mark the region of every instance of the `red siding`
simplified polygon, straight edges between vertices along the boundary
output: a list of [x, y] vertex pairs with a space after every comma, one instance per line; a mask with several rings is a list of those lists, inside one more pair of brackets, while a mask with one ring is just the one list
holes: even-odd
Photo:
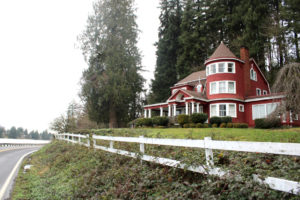
[[262, 89], [261, 90], [261, 94], [263, 94], [263, 90], [266, 90], [269, 95], [270, 93], [268, 86], [268, 85], [260, 71], [259, 71], [257, 67], [254, 63], [255, 62], [251, 62], [250, 68], [251, 70], [252, 66], [257, 75], [257, 81], [251, 80], [249, 75], [250, 83], [250, 89], [249, 96], [256, 96], [256, 88]]

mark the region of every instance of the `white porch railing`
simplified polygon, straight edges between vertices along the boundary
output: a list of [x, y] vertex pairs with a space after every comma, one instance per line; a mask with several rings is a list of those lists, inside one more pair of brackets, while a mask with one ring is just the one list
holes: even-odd
[[[230, 176], [230, 172], [214, 167], [213, 158], [213, 149], [218, 150], [265, 153], [285, 155], [300, 156], [300, 143], [285, 143], [263, 142], [253, 142], [231, 141], [219, 141], [213, 140], [209, 137], [205, 137], [204, 140], [178, 139], [145, 138], [143, 136], [137, 137], [118, 137], [106, 136], [92, 135], [92, 138], [86, 135], [72, 134], [67, 133], [65, 134], [59, 134], [54, 136], [58, 139], [74, 143], [78, 143], [90, 147], [90, 140], [93, 139], [94, 148], [135, 158], [139, 158], [143, 160], [177, 168], [184, 168], [194, 172], [220, 176]], [[205, 149], [206, 165], [194, 167], [185, 165], [179, 161], [166, 158], [155, 157], [150, 155], [145, 155], [145, 144], [152, 145], [159, 145], [183, 147], [196, 148], [201, 148]], [[295, 181], [286, 180], [280, 178], [268, 177], [263, 180], [256, 175], [253, 175], [254, 180], [259, 183], [269, 185], [270, 188], [276, 190], [290, 193], [300, 195], [300, 183]], [[120, 142], [139, 143], [140, 147], [140, 154], [136, 153], [117, 149], [113, 147], [114, 142]], [[110, 145], [108, 147], [96, 145], [96, 140], [100, 140], [109, 141]], [[85, 142], [80, 141], [84, 138]], [[235, 176], [239, 178], [239, 175]]]

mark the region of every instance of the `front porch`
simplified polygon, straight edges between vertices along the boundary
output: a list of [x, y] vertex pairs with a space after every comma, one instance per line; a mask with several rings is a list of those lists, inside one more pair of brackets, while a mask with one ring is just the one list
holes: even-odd
[[157, 116], [157, 115], [162, 117], [165, 116], [171, 117], [175, 117], [181, 114], [192, 115], [190, 114], [197, 113], [203, 113], [205, 109], [205, 104], [202, 102], [190, 101], [192, 102], [178, 102], [174, 101], [174, 102], [163, 103], [159, 104], [155, 104], [144, 106], [144, 118], [151, 118], [154, 114], [151, 112], [160, 113], [155, 115]]

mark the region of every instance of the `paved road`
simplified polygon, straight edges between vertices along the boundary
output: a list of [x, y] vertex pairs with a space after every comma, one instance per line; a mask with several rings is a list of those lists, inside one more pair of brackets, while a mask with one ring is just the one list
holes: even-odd
[[8, 198], [9, 194], [11, 190], [13, 181], [18, 171], [18, 169], [16, 172], [8, 185], [7, 190], [3, 193], [1, 195], [1, 191], [3, 192], [3, 188], [5, 187], [5, 183], [6, 181], [10, 176], [16, 165], [21, 158], [26, 154], [35, 150], [37, 150], [41, 147], [28, 147], [24, 148], [20, 148], [16, 149], [17, 148], [11, 149], [0, 149], [0, 200], [7, 198]]

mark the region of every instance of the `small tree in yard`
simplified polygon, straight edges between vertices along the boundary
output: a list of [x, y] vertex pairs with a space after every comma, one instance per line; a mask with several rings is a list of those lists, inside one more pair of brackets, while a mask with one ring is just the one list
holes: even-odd
[[290, 110], [296, 113], [300, 113], [300, 63], [292, 63], [285, 65], [278, 73], [276, 80], [273, 86], [273, 91], [276, 92], [284, 92], [286, 96], [286, 97], [282, 104], [280, 108], [280, 112], [284, 112]]

